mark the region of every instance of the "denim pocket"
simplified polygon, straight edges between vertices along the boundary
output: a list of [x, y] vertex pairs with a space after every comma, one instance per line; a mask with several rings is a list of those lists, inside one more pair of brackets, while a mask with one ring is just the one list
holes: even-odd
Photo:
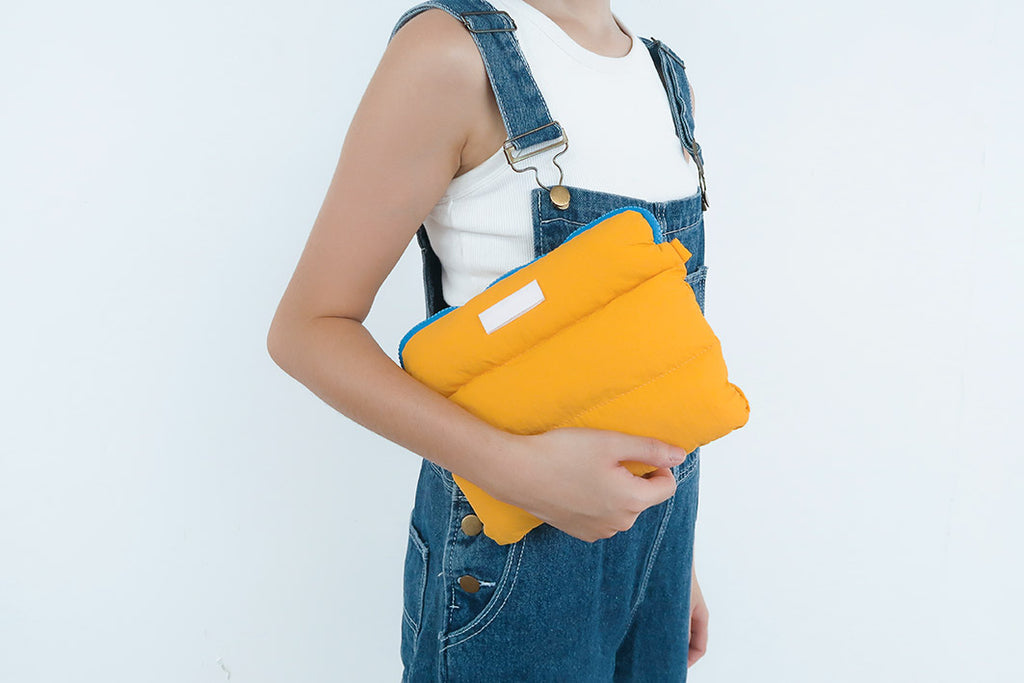
[[448, 647], [466, 641], [489, 626], [509, 603], [515, 587], [529, 534], [513, 544], [500, 545], [484, 533], [467, 534], [462, 527], [463, 520], [474, 512], [460, 491], [453, 498], [454, 528], [450, 530], [445, 550], [447, 574], [452, 598], [445, 632], [442, 636], [442, 647]]
[[[699, 215], [695, 217], [690, 216], [686, 220], [692, 221], [687, 224], [679, 226], [675, 225], [668, 225], [664, 226], [664, 240], [668, 241], [674, 238], [678, 238], [682, 241], [684, 241], [683, 233], [687, 233], [695, 229], [703, 226], [703, 216]], [[693, 196], [699, 196], [699, 191]]]
[[531, 193], [531, 210], [534, 233], [534, 256], [546, 254], [564, 242], [569, 234], [595, 221], [608, 212], [630, 205], [645, 208], [656, 214], [657, 208], [654, 204], [635, 197], [574, 186], [566, 185], [571, 197], [569, 206], [564, 209], [557, 208], [552, 202], [548, 192], [540, 188], [534, 188]]
[[406, 668], [411, 666], [419, 636], [423, 612], [427, 572], [428, 548], [412, 517], [408, 526], [408, 540], [405, 560], [403, 586], [403, 623], [401, 641], [401, 659]]
[[692, 273], [688, 273], [685, 279], [686, 283], [691, 287], [703, 315], [705, 308], [705, 287], [707, 268], [706, 264], [702, 264], [692, 271]]
[[[685, 265], [690, 273], [696, 273], [700, 264], [705, 264], [705, 235], [703, 215], [696, 209], [692, 209], [698, 211], [695, 217], [690, 210], [682, 211], [683, 215], [674, 216], [666, 221], [664, 238], [667, 242], [676, 239], [692, 254]], [[694, 197], [694, 201], [699, 203], [699, 191]]]

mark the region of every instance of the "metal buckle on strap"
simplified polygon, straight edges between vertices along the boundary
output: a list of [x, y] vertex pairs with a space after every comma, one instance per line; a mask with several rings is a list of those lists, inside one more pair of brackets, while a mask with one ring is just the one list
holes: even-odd
[[[566, 208], [569, 203], [569, 192], [563, 185], [564, 171], [556, 159], [568, 150], [568, 139], [563, 127], [555, 120], [534, 129], [507, 139], [503, 144], [503, 149], [508, 162], [513, 171], [519, 172], [534, 171], [535, 181], [539, 187], [549, 191], [553, 203], [560, 209]], [[540, 153], [558, 146], [564, 142], [564, 148], [552, 157], [551, 161], [559, 169], [559, 180], [557, 185], [549, 188], [539, 181], [539, 168], [531, 165], [521, 169], [515, 167], [514, 162], [523, 159], [528, 158]], [[510, 152], [513, 148], [512, 141], [520, 138], [549, 126], [558, 124], [560, 133], [557, 139], [536, 150], [515, 156]]]
[[[480, 11], [460, 12], [459, 17], [462, 22], [471, 33], [484, 33], [508, 31], [518, 30], [514, 20], [505, 10], [492, 10], [490, 11]], [[506, 16], [511, 24], [511, 28], [504, 27], [484, 29], [474, 29], [466, 18], [469, 15], [482, 15], [485, 14], [501, 14]]]
[[[568, 147], [567, 137], [563, 127], [557, 121], [553, 121], [526, 132], [507, 139], [503, 144], [503, 148], [507, 161], [511, 166], [516, 161], [530, 157], [550, 149], [564, 143]], [[526, 153], [517, 156], [513, 156], [512, 151], [515, 147], [511, 142], [542, 129], [557, 124], [560, 131], [559, 137], [539, 149]]]
[[701, 160], [701, 148], [695, 139], [691, 138], [692, 142], [692, 150], [689, 155], [694, 162], [698, 169], [699, 179], [699, 184], [701, 192], [701, 197], [702, 211], [706, 211], [709, 205], [706, 195], [706, 185], [703, 164]]

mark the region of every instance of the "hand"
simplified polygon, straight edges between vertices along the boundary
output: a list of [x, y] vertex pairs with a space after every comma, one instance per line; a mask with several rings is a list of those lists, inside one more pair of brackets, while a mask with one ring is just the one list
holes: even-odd
[[705, 654], [707, 642], [709, 613], [696, 577], [695, 566], [692, 571], [691, 582], [690, 613], [690, 632], [688, 662], [687, 667], [691, 666]]
[[[630, 529], [641, 512], [675, 495], [677, 483], [670, 468], [683, 462], [687, 454], [684, 449], [654, 438], [632, 435], [620, 431], [577, 427], [564, 427], [537, 434], [520, 436], [515, 443], [515, 456], [506, 461], [505, 466], [492, 468], [489, 481], [480, 484], [497, 498], [529, 512], [544, 522], [584, 541], [593, 542]], [[642, 476], [634, 475], [621, 461], [642, 462], [658, 468]]]

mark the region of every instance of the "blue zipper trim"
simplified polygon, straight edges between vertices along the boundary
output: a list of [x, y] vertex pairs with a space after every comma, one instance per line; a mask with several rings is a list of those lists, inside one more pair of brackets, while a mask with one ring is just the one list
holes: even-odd
[[[652, 235], [655, 243], [664, 243], [664, 232], [657, 219], [649, 209], [634, 205], [628, 205], [608, 212], [587, 224], [576, 229], [565, 238], [559, 246], [567, 242], [580, 234], [613, 216], [628, 210], [636, 211], [642, 214], [647, 221], [652, 230]], [[400, 365], [404, 369], [403, 351], [406, 344], [415, 333], [436, 320], [461, 306], [448, 306], [413, 326], [403, 337], [400, 342], [398, 351]], [[551, 253], [549, 251], [516, 268], [511, 269], [494, 280], [484, 288], [484, 292], [498, 282], [508, 277], [525, 267], [530, 265]]]
[[405, 346], [408, 341], [416, 332], [437, 319], [455, 310], [459, 306], [450, 306], [439, 311], [422, 321], [418, 323], [407, 332], [403, 337], [399, 346], [399, 359], [401, 367], [405, 368], [404, 364], [403, 351]]

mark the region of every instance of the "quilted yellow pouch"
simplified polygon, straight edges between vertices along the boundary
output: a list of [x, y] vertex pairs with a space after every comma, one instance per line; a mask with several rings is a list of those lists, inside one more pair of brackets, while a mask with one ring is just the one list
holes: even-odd
[[[523, 266], [510, 270], [464, 304], [443, 309], [410, 329], [399, 343], [399, 362], [410, 375], [496, 427], [518, 434], [534, 434], [566, 426], [600, 428], [657, 438], [690, 451], [745, 425], [750, 405], [739, 387], [729, 382], [720, 342], [704, 317], [686, 277], [685, 264], [691, 254], [676, 238], [666, 242], [656, 217], [644, 207], [628, 206], [609, 212], [567, 236], [560, 245]], [[529, 512], [495, 498], [475, 484], [454, 473], [454, 479], [483, 524], [484, 533], [501, 545], [515, 542], [543, 522]], [[634, 475], [643, 475], [656, 467], [635, 461], [622, 462]]]

